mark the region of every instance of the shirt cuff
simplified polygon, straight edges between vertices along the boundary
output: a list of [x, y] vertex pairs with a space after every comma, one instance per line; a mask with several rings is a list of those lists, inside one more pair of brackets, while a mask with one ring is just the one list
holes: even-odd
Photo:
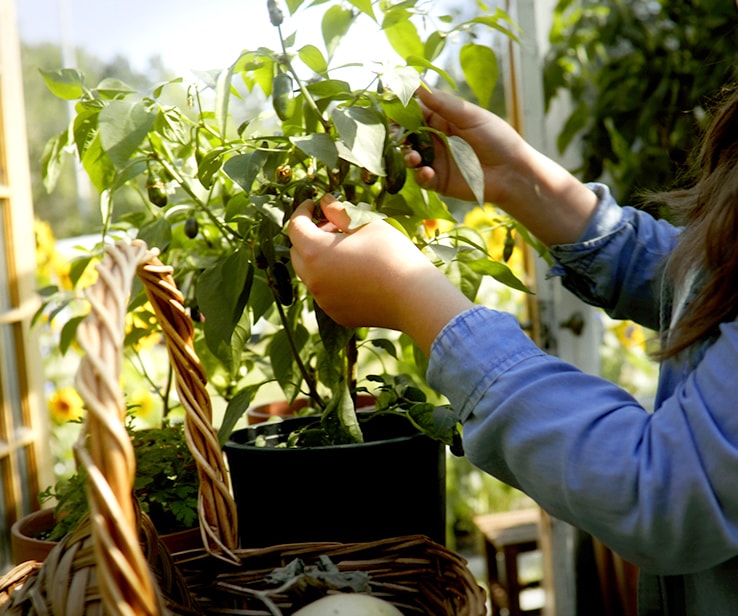
[[523, 332], [515, 316], [481, 306], [475, 306], [453, 318], [442, 330], [432, 344], [427, 373], [428, 383], [447, 397], [459, 421], [465, 421], [492, 384], [510, 368], [529, 357], [544, 354]]

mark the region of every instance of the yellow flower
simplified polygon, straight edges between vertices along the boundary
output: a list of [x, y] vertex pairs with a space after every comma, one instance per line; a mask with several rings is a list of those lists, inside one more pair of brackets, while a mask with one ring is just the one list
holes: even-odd
[[448, 220], [436, 219], [428, 219], [423, 221], [423, 226], [426, 237], [430, 238], [434, 237], [436, 233], [443, 233], [449, 230], [453, 227], [454, 223]]
[[160, 343], [162, 339], [156, 321], [151, 304], [148, 302], [134, 311], [126, 314], [126, 335], [136, 334], [132, 338], [133, 342], [132, 345], [135, 351], [140, 352], [153, 347]]
[[[505, 241], [508, 236], [508, 227], [506, 223], [507, 217], [490, 204], [486, 204], [482, 207], [476, 207], [469, 211], [464, 218], [464, 224], [479, 231], [485, 239], [489, 256], [493, 259], [502, 262], [505, 249]], [[516, 246], [506, 263], [511, 270], [519, 275], [524, 270], [522, 249]]]
[[646, 336], [642, 327], [639, 325], [629, 321], [618, 322], [613, 329], [618, 340], [623, 347], [629, 349], [634, 348], [645, 349], [646, 345]]
[[138, 419], [142, 420], [147, 424], [155, 424], [159, 421], [157, 400], [148, 389], [140, 388], [129, 395], [128, 400], [132, 414]]
[[48, 401], [48, 408], [52, 419], [56, 424], [61, 424], [80, 419], [84, 412], [83, 401], [75, 389], [71, 387], [64, 387], [54, 392]]

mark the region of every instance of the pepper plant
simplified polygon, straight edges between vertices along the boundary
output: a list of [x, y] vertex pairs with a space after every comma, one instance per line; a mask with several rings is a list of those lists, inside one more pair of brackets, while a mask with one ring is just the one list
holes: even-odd
[[[422, 111], [414, 96], [424, 74], [435, 76], [444, 87], [455, 87], [454, 79], [439, 62], [446, 49], [457, 58], [466, 82], [482, 105], [491, 98], [490, 75], [498, 74], [494, 51], [475, 39], [481, 31], [515, 37], [508, 15], [497, 9], [459, 21], [427, 11], [420, 0], [397, 2], [362, 0], [321, 2], [323, 49], [312, 43], [297, 47], [295, 34], [286, 34], [288, 23], [302, 7], [303, 0], [286, 0], [287, 16], [275, 0], [266, 0], [276, 47], [245, 50], [227, 69], [199, 75], [194, 83], [178, 77], [144, 94], [110, 79], [89, 87], [79, 71], [68, 69], [43, 73], [50, 90], [64, 99], [76, 100], [76, 114], [69, 129], [50, 141], [44, 166], [48, 185], [52, 183], [65, 151], [72, 146], [100, 195], [103, 235], [123, 232], [143, 239], [172, 266], [196, 327], [196, 347], [214, 389], [228, 402], [220, 434], [224, 439], [265, 382], [278, 382], [287, 399], [308, 395], [326, 430], [325, 442], [360, 442], [362, 436], [353, 402], [358, 390], [369, 389], [376, 395], [378, 409], [390, 412], [401, 407], [421, 427], [450, 443], [456, 429], [428, 399], [416, 378], [385, 373], [359, 378], [356, 367], [364, 353], [381, 366], [403, 354], [397, 339], [379, 332], [349, 329], [334, 323], [314, 302], [292, 271], [285, 225], [298, 203], [330, 192], [343, 201], [354, 226], [382, 217], [408, 235], [473, 299], [486, 274], [518, 289], [526, 289], [503, 262], [491, 260], [479, 234], [458, 224], [439, 195], [420, 189], [403, 163], [402, 149], [410, 144], [431, 162], [434, 138], [445, 141], [480, 204], [484, 197], [480, 163], [464, 140], [439, 134], [424, 125]], [[366, 61], [359, 88], [338, 77], [342, 69], [339, 42], [366, 25], [382, 31], [397, 56], [396, 63]], [[114, 217], [116, 198], [125, 186], [140, 194], [141, 210], [120, 220]], [[447, 221], [447, 232], [428, 233], [428, 220]], [[130, 309], [146, 312], [143, 295], [133, 297]], [[422, 23], [440, 24], [445, 29], [420, 29]]]

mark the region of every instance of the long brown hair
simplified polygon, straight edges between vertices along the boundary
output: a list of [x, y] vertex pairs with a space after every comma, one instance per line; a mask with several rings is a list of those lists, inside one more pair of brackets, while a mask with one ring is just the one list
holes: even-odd
[[652, 195], [649, 201], [661, 203], [677, 214], [684, 227], [678, 244], [672, 253], [666, 266], [666, 275], [672, 283], [685, 280], [688, 272], [694, 268], [700, 272], [701, 286], [681, 317], [663, 339], [661, 350], [654, 355], [661, 360], [674, 357], [694, 344], [716, 334], [719, 324], [734, 318], [738, 312], [738, 87], [731, 87], [722, 93], [696, 151], [691, 185], [687, 188]]

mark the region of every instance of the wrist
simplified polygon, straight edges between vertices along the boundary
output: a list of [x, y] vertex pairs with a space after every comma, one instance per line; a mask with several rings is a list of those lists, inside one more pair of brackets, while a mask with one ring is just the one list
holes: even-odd
[[475, 305], [439, 270], [430, 263], [430, 268], [414, 278], [412, 284], [406, 287], [398, 304], [398, 320], [401, 324], [400, 330], [409, 335], [428, 356], [433, 341], [448, 322]]

